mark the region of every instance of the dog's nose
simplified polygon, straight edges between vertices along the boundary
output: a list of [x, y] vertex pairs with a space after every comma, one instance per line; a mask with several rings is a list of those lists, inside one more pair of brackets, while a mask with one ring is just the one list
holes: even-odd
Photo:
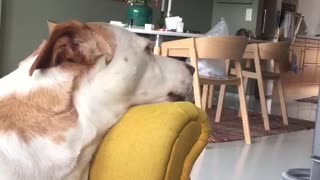
[[188, 64], [185, 64], [187, 69], [188, 69], [191, 75], [193, 75], [195, 71], [195, 68], [192, 66]]

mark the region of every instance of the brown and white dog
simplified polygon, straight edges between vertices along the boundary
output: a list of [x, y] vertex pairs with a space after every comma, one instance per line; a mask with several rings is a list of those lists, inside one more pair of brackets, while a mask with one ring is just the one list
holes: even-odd
[[106, 24], [91, 23], [85, 24], [75, 21], [55, 25], [47, 41], [40, 46], [32, 55], [22, 62], [16, 70], [0, 80], [0, 180], [79, 180], [88, 178], [89, 163], [101, 140], [110, 127], [114, 125], [131, 106], [143, 104], [177, 100], [185, 96], [192, 87], [192, 69], [180, 61], [153, 55], [150, 49], [150, 42], [124, 29]]

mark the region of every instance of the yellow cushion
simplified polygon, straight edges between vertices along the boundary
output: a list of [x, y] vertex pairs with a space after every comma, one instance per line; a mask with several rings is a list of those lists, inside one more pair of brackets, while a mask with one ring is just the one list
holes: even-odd
[[178, 102], [176, 103], [168, 103], [139, 106], [130, 109], [124, 116], [107, 134], [97, 152], [90, 171], [90, 180], [188, 180], [193, 165], [195, 161], [208, 142], [210, 127], [205, 113], [197, 108], [193, 104], [186, 102]]

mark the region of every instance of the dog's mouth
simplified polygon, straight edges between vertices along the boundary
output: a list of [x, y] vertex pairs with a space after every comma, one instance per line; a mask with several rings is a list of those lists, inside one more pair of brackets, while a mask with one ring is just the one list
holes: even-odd
[[167, 96], [168, 96], [170, 101], [174, 102], [181, 101], [185, 101], [186, 97], [185, 95], [177, 94], [179, 93], [169, 92]]

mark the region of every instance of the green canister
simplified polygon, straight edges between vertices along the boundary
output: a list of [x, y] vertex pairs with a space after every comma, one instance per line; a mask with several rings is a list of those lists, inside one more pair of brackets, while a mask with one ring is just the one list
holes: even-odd
[[145, 26], [145, 24], [150, 24], [152, 21], [152, 15], [153, 11], [151, 7], [150, 7], [146, 4], [134, 4], [130, 5], [127, 12], [128, 21], [129, 23], [131, 18], [133, 21], [133, 25], [138, 26]]

